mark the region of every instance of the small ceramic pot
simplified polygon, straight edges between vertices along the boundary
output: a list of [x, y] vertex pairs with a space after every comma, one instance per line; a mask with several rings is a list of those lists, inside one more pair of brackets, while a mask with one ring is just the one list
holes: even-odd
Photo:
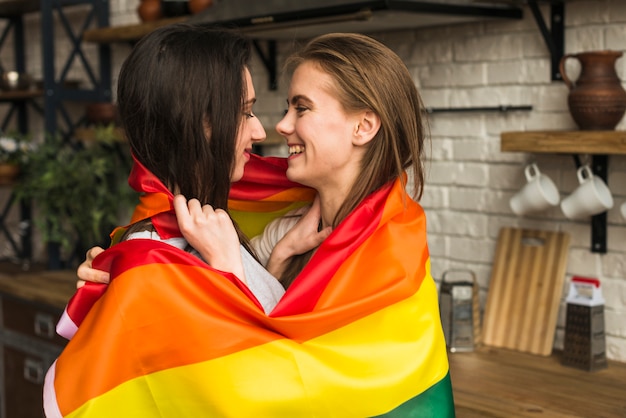
[[189, 0], [189, 9], [192, 14], [195, 14], [213, 5], [213, 0]]
[[137, 9], [137, 12], [141, 20], [145, 22], [155, 21], [161, 19], [163, 16], [161, 8], [161, 0], [142, 0]]
[[99, 125], [106, 125], [118, 122], [118, 117], [117, 106], [113, 103], [105, 102], [89, 103], [85, 106], [86, 120], [92, 124]]
[[20, 172], [20, 166], [16, 164], [8, 163], [0, 163], [0, 185], [5, 185], [12, 184], [19, 174]]

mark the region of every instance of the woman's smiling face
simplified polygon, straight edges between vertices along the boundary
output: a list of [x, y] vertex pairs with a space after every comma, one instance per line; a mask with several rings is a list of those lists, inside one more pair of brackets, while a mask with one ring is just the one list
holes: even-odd
[[360, 153], [353, 145], [352, 140], [355, 129], [358, 129], [358, 116], [348, 114], [333, 93], [336, 89], [334, 80], [317, 65], [313, 62], [305, 61], [297, 67], [293, 75], [288, 94], [288, 108], [284, 117], [276, 126], [277, 131], [286, 138], [290, 154], [287, 175], [290, 180], [321, 190], [332, 187], [344, 190], [346, 185], [350, 186], [359, 171]]

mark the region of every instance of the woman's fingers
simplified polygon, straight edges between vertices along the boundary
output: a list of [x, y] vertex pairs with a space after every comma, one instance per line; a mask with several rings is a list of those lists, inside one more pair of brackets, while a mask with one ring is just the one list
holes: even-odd
[[110, 280], [110, 273], [99, 270], [93, 269], [92, 264], [93, 260], [100, 254], [106, 250], [100, 247], [93, 247], [87, 251], [85, 261], [78, 266], [77, 275], [79, 279], [76, 284], [77, 288], [84, 286], [85, 282], [105, 283], [106, 285]]
[[184, 237], [193, 248], [198, 251], [204, 260], [219, 270], [232, 272], [245, 282], [245, 278], [242, 265], [239, 239], [231, 219], [227, 212], [221, 209], [214, 209], [209, 205], [201, 205], [197, 199], [186, 200], [184, 196], [176, 195], [173, 200], [179, 227]]
[[[201, 205], [198, 199], [190, 199], [188, 202], [185, 197], [181, 195], [176, 195], [173, 202], [175, 211], [179, 226], [182, 232], [187, 232], [204, 225], [208, 225], [215, 221], [216, 217], [216, 211], [209, 205]], [[226, 212], [222, 211], [227, 218], [229, 216]]]
[[185, 197], [181, 195], [176, 195], [173, 200], [173, 204], [175, 211], [179, 227], [181, 227], [188, 224], [191, 218], [191, 216], [187, 205], [187, 201]]
[[86, 261], [89, 261], [91, 267], [91, 262], [100, 254], [105, 251], [102, 247], [96, 246], [89, 249], [86, 254]]

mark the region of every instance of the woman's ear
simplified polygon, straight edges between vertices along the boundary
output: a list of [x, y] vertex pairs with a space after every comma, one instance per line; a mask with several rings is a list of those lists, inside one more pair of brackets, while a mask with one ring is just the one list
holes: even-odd
[[380, 118], [377, 114], [370, 110], [368, 110], [360, 113], [354, 130], [353, 139], [353, 144], [359, 146], [365, 145], [366, 144], [373, 139], [380, 129], [381, 123]]

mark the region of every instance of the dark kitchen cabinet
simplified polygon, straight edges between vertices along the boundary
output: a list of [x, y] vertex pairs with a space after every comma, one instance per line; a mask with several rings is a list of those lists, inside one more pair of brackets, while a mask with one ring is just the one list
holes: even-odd
[[75, 289], [76, 277], [74, 271], [40, 271], [42, 272], [23, 273], [12, 275], [0, 274], [0, 418], [38, 418], [43, 417], [42, 391], [45, 374], [52, 363], [61, 352], [67, 341], [56, 334], [55, 327], [65, 306]]

